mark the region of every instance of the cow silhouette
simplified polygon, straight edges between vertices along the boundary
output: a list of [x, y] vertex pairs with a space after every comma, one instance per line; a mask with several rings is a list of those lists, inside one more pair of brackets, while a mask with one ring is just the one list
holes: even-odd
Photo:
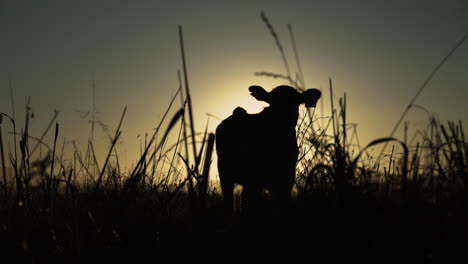
[[295, 178], [295, 168], [299, 152], [295, 129], [299, 114], [299, 106], [304, 103], [306, 107], [315, 107], [322, 93], [316, 89], [309, 89], [302, 93], [289, 86], [281, 85], [268, 92], [260, 86], [250, 86], [249, 90], [252, 96], [258, 100], [266, 102], [270, 105], [258, 114], [248, 114], [245, 109], [238, 107], [234, 110], [232, 115], [221, 122], [216, 129], [216, 147], [218, 158], [218, 168], [225, 209], [232, 214], [233, 210], [234, 196], [233, 192], [235, 184], [239, 184], [243, 186], [241, 208], [246, 211], [257, 208], [264, 188], [269, 191], [274, 201], [287, 202], [291, 201], [291, 193]]

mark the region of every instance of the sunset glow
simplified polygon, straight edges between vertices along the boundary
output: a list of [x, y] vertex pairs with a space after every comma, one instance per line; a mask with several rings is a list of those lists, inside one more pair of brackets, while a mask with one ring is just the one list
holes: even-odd
[[468, 0], [289, 0], [220, 1], [216, 0], [129, 1], [125, 0], [0, 0], [0, 257], [0, 261], [10, 259], [34, 263], [52, 262], [77, 263], [205, 262], [210, 258], [241, 263], [261, 258], [262, 262], [317, 262], [381, 260], [418, 263], [448, 262], [465, 263], [468, 258], [468, 144], [467, 133], [468, 71]]
[[[189, 5], [178, 9], [181, 16], [162, 20], [161, 14], [175, 8], [169, 5], [162, 9], [143, 4], [130, 7], [123, 3], [112, 6], [115, 11], [102, 13], [97, 4], [85, 2], [73, 6], [59, 5], [47, 7], [33, 6], [25, 8], [10, 2], [1, 12], [7, 22], [1, 49], [5, 58], [0, 77], [2, 82], [1, 111], [11, 114], [10, 89], [13, 93], [17, 117], [23, 117], [24, 97], [30, 96], [35, 117], [32, 124], [34, 136], [40, 135], [55, 109], [59, 109], [60, 139], [79, 140], [85, 147], [91, 126], [79, 114], [91, 111], [94, 79], [96, 117], [112, 132], [124, 107], [129, 107], [123, 126], [123, 141], [119, 149], [126, 152], [127, 166], [136, 160], [139, 150], [139, 135], [149, 134], [159, 121], [178, 85], [177, 72], [181, 67], [177, 35], [177, 25], [184, 25], [188, 65], [188, 74], [198, 130], [204, 129], [208, 114], [221, 119], [229, 115], [235, 107], [241, 106], [253, 113], [259, 111], [266, 105], [250, 97], [246, 87], [258, 84], [270, 89], [286, 81], [253, 75], [257, 72], [284, 73], [283, 63], [271, 36], [259, 18], [259, 11], [265, 8], [277, 28], [286, 50], [292, 70], [297, 71], [285, 24], [290, 23], [294, 28], [307, 87], [322, 88], [325, 94], [324, 108], [316, 111], [329, 117], [328, 79], [333, 78], [336, 99], [347, 93], [349, 122], [356, 123], [362, 144], [379, 137], [387, 136], [412, 97], [432, 69], [462, 35], [466, 25], [466, 6], [451, 3], [430, 5], [422, 12], [413, 11], [386, 14], [388, 7], [375, 4], [362, 5], [360, 14], [369, 11], [370, 15], [364, 16], [348, 12], [355, 9], [352, 5], [318, 4], [291, 4], [288, 11], [276, 4], [255, 3], [249, 9], [237, 8], [207, 4], [206, 12], [213, 10], [220, 16], [182, 15], [190, 10]], [[466, 47], [462, 47], [437, 75], [416, 103], [442, 119], [467, 120], [464, 115], [466, 92]], [[415, 130], [427, 117], [425, 113], [415, 109], [408, 114], [410, 129]], [[108, 147], [105, 133], [96, 132], [96, 151], [103, 157]], [[391, 9], [412, 10], [418, 5], [398, 7], [395, 3]], [[213, 131], [219, 120], [211, 118], [209, 131]], [[325, 19], [331, 10], [336, 13], [333, 20]], [[46, 140], [51, 145], [51, 132]], [[433, 16], [434, 11], [446, 14]], [[303, 14], [308, 8], [312, 14]]]

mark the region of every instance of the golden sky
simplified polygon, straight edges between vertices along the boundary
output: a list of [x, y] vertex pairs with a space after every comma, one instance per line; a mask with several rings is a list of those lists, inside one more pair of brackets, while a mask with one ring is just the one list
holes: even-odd
[[[209, 114], [221, 119], [227, 117], [235, 107], [242, 106], [249, 112], [258, 112], [266, 105], [251, 98], [247, 90], [250, 85], [263, 85], [268, 91], [285, 81], [254, 75], [262, 71], [285, 74], [283, 63], [273, 38], [260, 18], [260, 12], [264, 11], [280, 37], [292, 71], [298, 72], [286, 24], [292, 24], [307, 88], [323, 88], [323, 109], [317, 108], [316, 115], [330, 115], [328, 80], [333, 79], [335, 97], [347, 94], [349, 122], [356, 124], [362, 146], [376, 138], [388, 136], [406, 107], [431, 71], [468, 31], [468, 3], [462, 0], [436, 1], [207, 1], [23, 1], [3, 0], [0, 4], [0, 99], [0, 112], [13, 115], [10, 97], [12, 89], [18, 127], [24, 127], [24, 97], [31, 96], [31, 106], [35, 116], [31, 124], [31, 135], [39, 137], [49, 123], [55, 109], [60, 111], [57, 121], [60, 125], [59, 142], [68, 141], [66, 148], [72, 150], [70, 142], [74, 139], [84, 150], [91, 126], [81, 114], [91, 111], [94, 91], [96, 118], [108, 127], [109, 132], [113, 135], [123, 109], [128, 108], [122, 127], [122, 140], [117, 147], [128, 166], [135, 162], [145, 133], [152, 134], [179, 85], [177, 71], [182, 69], [178, 32], [178, 24], [183, 26], [189, 80], [198, 132], [203, 132]], [[468, 43], [464, 43], [443, 66], [415, 103], [444, 120], [468, 120], [465, 114], [468, 95]], [[412, 132], [423, 127], [428, 117], [424, 110], [412, 109], [406, 117]], [[95, 133], [96, 152], [103, 158], [109, 146], [106, 134], [98, 126]], [[4, 138], [11, 139], [12, 126], [4, 120], [3, 127]], [[210, 118], [209, 131], [213, 132], [220, 119]], [[52, 131], [44, 141], [52, 146], [53, 138]], [[177, 99], [174, 111], [181, 106]]]

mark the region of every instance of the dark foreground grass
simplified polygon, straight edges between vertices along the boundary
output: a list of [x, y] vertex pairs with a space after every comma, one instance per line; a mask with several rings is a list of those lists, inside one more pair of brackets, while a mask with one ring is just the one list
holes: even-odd
[[242, 260], [252, 256], [266, 260], [297, 258], [302, 257], [307, 261], [344, 259], [348, 260], [403, 261], [411, 260], [428, 262], [436, 260], [442, 261], [467, 257], [468, 235], [466, 209], [463, 204], [455, 201], [437, 205], [423, 201], [409, 200], [404, 202], [372, 197], [357, 198], [344, 205], [331, 198], [323, 192], [316, 192], [293, 202], [293, 207], [288, 214], [279, 214], [265, 201], [266, 207], [255, 217], [234, 216], [231, 226], [227, 225], [221, 210], [220, 197], [211, 197], [211, 204], [205, 209], [191, 208], [190, 198], [184, 193], [178, 193], [176, 198], [169, 204], [157, 204], [159, 198], [167, 199], [172, 193], [157, 193], [148, 190], [130, 198], [124, 198], [119, 194], [110, 192], [90, 193], [77, 193], [73, 200], [58, 198], [54, 212], [40, 207], [29, 208], [16, 206], [9, 208], [2, 207], [0, 236], [2, 256], [31, 263], [44, 263], [54, 260], [77, 263], [100, 260], [105, 262], [143, 260], [148, 258], [157, 262], [174, 262], [182, 260], [207, 260], [212, 257]]
[[[46, 263], [53, 261], [72, 263], [103, 262], [137, 262], [152, 261], [164, 263], [182, 261], [243, 261], [255, 257], [263, 262], [271, 260], [294, 261], [354, 260], [361, 261], [390, 262], [405, 261], [428, 262], [467, 259], [468, 233], [467, 217], [468, 147], [461, 122], [442, 124], [434, 118], [430, 119], [426, 129], [420, 132], [417, 143], [391, 138], [378, 139], [357, 150], [345, 136], [344, 104], [340, 103], [340, 118], [333, 115], [327, 124], [334, 123], [333, 133], [329, 135], [326, 128], [318, 127], [312, 130], [307, 112], [297, 126], [301, 153], [299, 161], [292, 205], [285, 211], [279, 211], [266, 192], [262, 204], [254, 215], [245, 215], [239, 210], [231, 217], [224, 215], [221, 195], [213, 187], [207, 188], [209, 165], [212, 161], [213, 137], [206, 132], [201, 136], [202, 146], [193, 160], [199, 165], [189, 166], [187, 155], [175, 156], [178, 144], [187, 144], [188, 140], [179, 139], [169, 153], [160, 145], [148, 141], [137, 164], [127, 174], [119, 168], [118, 155], [106, 158], [105, 166], [99, 166], [91, 149], [84, 156], [75, 148], [74, 161], [66, 164], [57, 153], [56, 142], [60, 126], [56, 125], [55, 142], [47, 155], [33, 160], [29, 152], [28, 130], [24, 128], [19, 137], [19, 152], [9, 154], [12, 170], [6, 170], [2, 184], [0, 215], [0, 249], [2, 258], [27, 263]], [[381, 160], [370, 158], [369, 149], [384, 143], [394, 144]], [[178, 110], [169, 124], [162, 141], [184, 113]], [[123, 114], [114, 138], [110, 142], [110, 155], [120, 134]], [[170, 169], [162, 170], [161, 163], [171, 163]]]

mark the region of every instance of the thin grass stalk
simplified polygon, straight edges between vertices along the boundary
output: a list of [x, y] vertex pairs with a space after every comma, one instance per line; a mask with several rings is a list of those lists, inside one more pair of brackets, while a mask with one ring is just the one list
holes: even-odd
[[7, 203], [8, 201], [8, 189], [7, 184], [6, 167], [4, 155], [3, 140], [2, 126], [3, 120], [3, 116], [4, 115], [0, 114], [0, 155], [2, 166], [3, 179], [4, 197], [4, 202]]
[[55, 110], [54, 109], [54, 114], [46, 129], [45, 129], [43, 133], [36, 144], [33, 148], [30, 153], [30, 155], [33, 155], [37, 149], [40, 145], [43, 140], [47, 134], [49, 130], [53, 124], [56, 120], [59, 114], [59, 111]]
[[306, 87], [303, 73], [299, 55], [298, 54], [295, 38], [291, 24], [288, 24], [288, 31], [289, 31], [292, 44], [295, 57], [296, 63], [299, 73], [299, 80], [303, 89], [307, 88]]
[[348, 198], [348, 193], [349, 195], [348, 189], [352, 186], [349, 186], [349, 181], [351, 177], [349, 177], [346, 166], [346, 154], [343, 149], [339, 140], [339, 119], [335, 117], [335, 112], [333, 98], [332, 82], [330, 77], [329, 81], [330, 83], [330, 93], [332, 112], [332, 118], [334, 134], [334, 146], [333, 153], [331, 154], [333, 161], [334, 166], [335, 180], [337, 191], [340, 197], [341, 201]]
[[296, 127], [298, 131], [297, 131], [298, 133], [302, 131], [304, 131], [307, 129], [303, 129], [303, 124], [305, 123], [306, 117], [304, 116], [302, 116], [299, 124], [296, 125]]
[[114, 146], [114, 151], [115, 159], [117, 160], [115, 160], [117, 168], [117, 171], [120, 176], [121, 174], [121, 167], [119, 157], [117, 150], [116, 146], [115, 148]]
[[56, 144], [58, 136], [59, 130], [59, 125], [56, 121], [55, 132], [54, 141], [52, 153], [52, 157], [50, 170], [49, 179], [48, 194], [46, 194], [48, 198], [47, 203], [50, 207], [52, 210], [53, 206], [52, 202], [53, 196], [52, 198], [53, 193], [52, 189], [52, 185], [54, 181], [54, 173], [53, 175], [55, 156], [56, 148]]
[[[157, 157], [155, 153], [153, 153], [154, 155], [152, 156], [153, 162], [153, 173], [155, 174], [160, 163], [164, 158], [166, 156], [165, 152], [163, 155], [163, 152], [159, 152], [159, 154]], [[183, 122], [182, 120], [181, 122]]]
[[95, 101], [96, 83], [95, 74], [93, 71], [92, 76], [91, 86], [92, 88], [92, 102], [91, 119], [92, 117], [91, 124], [91, 128], [90, 141], [93, 142], [94, 138], [95, 122], [96, 110], [95, 105]]
[[127, 108], [126, 106], [123, 111], [122, 115], [116, 130], [115, 135], [112, 141], [111, 148], [110, 148], [105, 160], [104, 164], [97, 180], [94, 191], [97, 191], [101, 182], [110, 157], [113, 150], [121, 134], [121, 130], [120, 129], [126, 112]]
[[201, 160], [203, 152], [205, 146], [206, 140], [208, 133], [208, 129], [209, 119], [206, 124], [206, 125], [202, 141], [202, 145], [201, 146], [198, 154], [196, 158], [196, 163], [201, 165]]
[[[454, 153], [454, 150], [452, 146], [451, 139], [451, 138], [446, 129], [444, 125], [441, 125], [440, 127], [443, 135], [445, 139], [446, 142], [444, 143], [447, 145], [450, 154]], [[451, 158], [447, 158], [447, 161], [451, 161], [453, 160]], [[452, 163], [454, 162], [450, 162]]]
[[452, 136], [453, 140], [454, 149], [451, 154], [451, 158], [454, 162], [455, 169], [457, 170], [453, 172], [460, 178], [463, 183], [465, 189], [468, 182], [467, 171], [467, 165], [465, 162], [466, 160], [464, 152], [465, 147], [465, 143], [463, 139], [465, 137], [461, 131], [461, 127], [455, 124], [455, 122], [450, 122], [450, 132]]
[[[142, 177], [145, 172], [144, 170], [146, 165], [146, 158], [151, 144], [154, 140], [154, 134], [145, 150], [139, 162], [126, 182], [123, 189], [123, 193], [125, 194], [129, 191], [134, 191], [140, 181], [141, 182]], [[167, 137], [173, 127], [177, 122], [184, 114], [184, 109], [182, 108], [175, 114], [168, 125], [168, 127], [165, 132], [158, 145], [154, 149], [151, 155], [155, 155], [160, 149], [163, 144], [164, 144]], [[150, 161], [153, 156], [150, 156]]]
[[201, 182], [199, 190], [199, 194], [201, 206], [202, 210], [205, 206], [205, 204], [208, 187], [209, 179], [209, 173], [211, 161], [212, 154], [213, 152], [215, 139], [215, 135], [211, 132], [208, 137], [208, 141], [206, 151], [202, 174]]
[[22, 137], [20, 143], [21, 158], [21, 162], [20, 174], [18, 174], [18, 180], [20, 183], [22, 190], [22, 198], [24, 202], [28, 196], [29, 192], [29, 183], [30, 175], [29, 171], [30, 169], [29, 143], [28, 145], [29, 139], [29, 132], [30, 110], [30, 97], [26, 97], [25, 100], [26, 100], [25, 123], [24, 131], [21, 132]]
[[[185, 53], [183, 38], [182, 26], [180, 24], [178, 28], [179, 30], [179, 35], [181, 52], [183, 68], [184, 80], [186, 91], [186, 97], [189, 117], [191, 133], [192, 135], [192, 143], [194, 159], [195, 160], [197, 155], [197, 151], [195, 139], [195, 130], [193, 114], [193, 109], [190, 92], [188, 78]], [[198, 168], [198, 165], [195, 161], [195, 170], [199, 169]]]
[[[392, 130], [389, 137], [393, 137], [394, 134], [399, 127], [406, 115], [413, 105], [414, 103], [427, 86], [429, 83], [440, 69], [446, 62], [455, 52], [468, 38], [468, 33], [466, 33], [449, 52], [436, 66], [430, 73], [421, 86], [418, 90], [414, 97], [410, 100], [409, 104], [406, 107], [396, 124]], [[380, 158], [384, 150], [387, 146], [387, 144], [385, 144], [381, 151], [379, 155], [379, 159]]]
[[[388, 173], [390, 174], [392, 173], [392, 164], [394, 165], [394, 151], [395, 147], [393, 144], [392, 147], [389, 159], [388, 169]], [[393, 173], [393, 175], [395, 170], [393, 167]], [[394, 167], [396, 166], [393, 166]]]
[[[146, 178], [148, 163], [152, 161], [151, 157], [150, 159], [145, 159], [141, 167], [140, 172], [139, 172], [142, 177], [141, 180], [142, 183], [146, 183]], [[144, 148], [146, 149], [148, 142], [148, 133], [145, 133], [144, 142]], [[155, 140], [154, 141], [156, 146], [157, 142], [157, 138], [155, 136]], [[164, 144], [166, 143], [164, 142], [160, 142]], [[154, 152], [156, 151], [155, 149]]]
[[[176, 93], [172, 99], [167, 109], [154, 132], [148, 144], [142, 154], [138, 162], [132, 172], [130, 176], [130, 178], [134, 177], [139, 170], [145, 161], [146, 158], [149, 150], [151, 146], [154, 141], [159, 130], [169, 111], [172, 107], [174, 101], [177, 97], [179, 92], [181, 92], [179, 88]], [[154, 152], [156, 152], [158, 148], [155, 148]]]
[[[465, 136], [463, 126], [461, 120], [459, 120], [459, 125], [461, 132], [461, 143], [464, 155], [464, 162], [465, 166], [468, 166], [468, 145], [465, 139]], [[466, 171], [464, 172], [467, 173]], [[464, 168], [466, 169], [466, 167]]]
[[[441, 148], [441, 153], [442, 153], [445, 160], [446, 165], [444, 165], [449, 167], [449, 172], [453, 172], [454, 170], [453, 164], [451, 161], [449, 154], [447, 154], [447, 150], [445, 148], [448, 144], [449, 152], [450, 153], [452, 152], [451, 147], [449, 141], [448, 136], [445, 130], [445, 128], [442, 124], [439, 126], [439, 130], [443, 133], [438, 133], [438, 137], [439, 143], [440, 146], [444, 146], [445, 147]], [[443, 142], [442, 136], [446, 137], [445, 138], [446, 142]], [[443, 166], [443, 165], [444, 164], [440, 165]]]
[[[76, 163], [76, 157], [77, 155], [74, 151], [73, 153], [73, 169], [74, 167], [73, 174], [73, 178], [76, 179], [76, 177], [78, 174], [76, 168], [77, 168]], [[74, 141], [73, 142], [74, 144]]]
[[304, 127], [303, 132], [300, 140], [299, 141], [299, 147], [303, 146], [303, 144], [307, 134], [307, 131], [310, 127], [311, 129], [312, 123], [313, 122], [309, 122], [305, 128]]
[[[92, 153], [94, 157], [93, 157], [96, 162], [95, 155], [95, 153], [92, 146], [94, 139], [95, 124], [96, 122], [95, 117], [96, 119], [95, 96], [96, 85], [95, 80], [95, 75], [93, 71], [92, 76], [91, 84], [92, 92], [91, 113], [91, 120], [87, 121], [91, 123], [91, 129], [90, 134], [88, 139], [88, 143], [85, 158], [86, 168], [90, 168], [91, 157]], [[95, 172], [93, 168], [93, 176]], [[99, 168], [97, 168], [97, 171], [99, 171]]]
[[[325, 134], [326, 129], [328, 129], [328, 128], [330, 124], [331, 119], [330, 118], [325, 130], [320, 131], [322, 132], [316, 137], [316, 141], [320, 141], [321, 139]], [[310, 151], [314, 147], [310, 147], [308, 151], [303, 154], [303, 155], [298, 158], [298, 162], [300, 162]], [[319, 151], [316, 151], [311, 159], [311, 160], [315, 160], [317, 156], [319, 153]]]
[[[325, 120], [324, 119], [325, 115], [324, 110], [325, 112], [324, 104], [324, 100], [322, 99], [323, 100], [319, 100], [321, 112], [320, 110], [321, 120], [322, 129], [323, 129]], [[324, 96], [324, 92], [322, 86], [320, 86], [320, 89], [319, 89], [322, 94], [323, 98]]]
[[66, 142], [66, 138], [65, 136], [63, 140], [62, 147], [60, 157], [60, 161], [59, 159], [61, 170], [60, 169], [59, 174], [65, 175], [65, 169], [63, 161], [64, 155], [64, 151]]
[[419, 170], [420, 166], [421, 148], [419, 143], [417, 143], [414, 155], [413, 156], [411, 163], [412, 173], [413, 171], [412, 177], [411, 179], [412, 183], [416, 183], [418, 180]]
[[72, 178], [74, 171], [73, 166], [72, 168], [70, 163], [70, 170], [68, 174], [69, 175], [65, 177], [66, 186], [65, 184], [65, 197], [70, 197], [70, 195], [69, 193], [72, 185], [71, 180], [72, 182]]
[[[73, 144], [75, 152], [74, 152], [78, 158], [78, 160], [80, 164], [80, 171], [79, 171], [80, 173], [83, 168], [85, 172], [83, 176], [83, 184], [86, 186], [88, 183], [88, 178], [91, 178], [92, 176], [92, 175], [88, 169], [88, 166], [85, 166], [82, 155], [79, 152], [75, 141], [73, 141]], [[76, 166], [75, 167], [76, 169]]]
[[429, 165], [428, 169], [431, 174], [431, 181], [435, 183], [435, 176], [436, 176], [434, 172], [436, 171], [435, 163], [435, 159], [437, 159], [439, 155], [434, 155], [433, 152], [434, 147], [435, 149], [434, 142], [435, 138], [434, 134], [434, 130], [435, 126], [434, 123], [434, 119], [432, 116], [429, 121], [429, 130], [428, 128], [429, 138], [428, 136], [427, 141], [429, 148], [429, 152], [427, 156], [427, 160]]
[[149, 163], [153, 160], [155, 160], [156, 154], [157, 153], [159, 153], [159, 158], [158, 156], [157, 162], [165, 157], [166, 157], [167, 151], [165, 153], [164, 151], [167, 141], [167, 136], [170, 131], [175, 124], [179, 119], [183, 120], [184, 110], [182, 107], [173, 117], [166, 131], [158, 145], [157, 144], [148, 159], [150, 161], [146, 162], [145, 161], [144, 168], [139, 172], [144, 172]]
[[450, 128], [451, 132], [454, 142], [455, 149], [454, 152], [455, 158], [454, 158], [457, 163], [457, 165], [460, 175], [462, 175], [464, 171], [465, 165], [466, 165], [464, 161], [465, 161], [463, 150], [464, 148], [462, 144], [462, 138], [460, 130], [460, 127], [455, 124], [454, 122], [450, 122]]
[[[297, 88], [301, 91], [305, 90], [306, 86], [299, 55], [298, 54], [296, 42], [293, 30], [291, 24], [288, 24], [288, 29], [294, 53], [297, 67], [299, 72], [299, 81], [300, 85], [299, 85], [295, 82]], [[311, 123], [310, 127], [312, 135], [316, 134], [315, 133], [313, 121], [313, 116], [314, 118], [316, 108], [314, 107], [312, 111], [310, 108], [307, 108], [307, 114], [309, 118]]]
[[287, 74], [288, 78], [292, 84], [294, 83], [291, 76], [289, 65], [286, 58], [283, 47], [279, 39], [279, 36], [278, 36], [269, 20], [266, 16], [264, 12], [262, 10], [261, 14], [261, 18], [269, 30], [275, 41], [276, 45], [277, 46], [279, 50], [285, 67]]
[[164, 186], [167, 186], [168, 182], [168, 180], [171, 174], [173, 169], [173, 165], [175, 160], [175, 158], [180, 140], [181, 134], [184, 129], [183, 128], [185, 127], [185, 123], [184, 115], [182, 115], [181, 126], [179, 130], [178, 136], [177, 138], [176, 145], [174, 150], [173, 157], [172, 157], [168, 173], [164, 180]]
[[331, 108], [331, 117], [333, 125], [333, 134], [335, 141], [337, 137], [337, 135], [335, 121], [335, 119], [334, 114], [335, 114], [333, 98], [333, 91], [332, 80], [333, 79], [329, 78], [329, 88], [330, 92]]
[[16, 124], [15, 119], [16, 121], [15, 114], [15, 108], [13, 96], [13, 90], [12, 83], [10, 80], [9, 84], [10, 88], [10, 95], [12, 111], [12, 118], [10, 118], [12, 122], [13, 126], [13, 131], [14, 143], [13, 141], [14, 149], [14, 160], [16, 161], [18, 160], [17, 153], [17, 148], [16, 143], [17, 145], [16, 132]]
[[342, 119], [343, 139], [343, 148], [342, 148], [344, 153], [346, 153], [347, 137], [346, 124], [346, 109], [347, 105], [346, 100], [346, 93], [344, 93], [344, 95], [341, 107], [342, 109]]
[[158, 161], [156, 155], [154, 155], [152, 161], [152, 171], [151, 169], [152, 181], [154, 178], [154, 176], [156, 172], [158, 164]]
[[[182, 119], [183, 127], [183, 133], [185, 152], [186, 157], [188, 160], [189, 154], [189, 150], [188, 143], [187, 138], [188, 140], [187, 134], [187, 130], [185, 118], [185, 114], [182, 116], [183, 120]], [[180, 97], [181, 103], [182, 108], [184, 109], [184, 114], [185, 112], [186, 106], [188, 103], [188, 101], [186, 97], [184, 100], [182, 85], [180, 70], [178, 70], [178, 74], [179, 88], [181, 91]], [[193, 181], [191, 177], [190, 176], [188, 180], [189, 190], [193, 190]], [[189, 176], [190, 169], [189, 164], [186, 164], [186, 169]], [[192, 139], [194, 138], [193, 136]]]
[[[87, 160], [90, 161], [91, 159], [91, 157], [94, 164], [93, 169], [93, 175], [89, 175], [94, 179], [92, 180], [95, 180], [93, 176], [96, 171], [94, 169], [95, 169], [98, 171], [100, 171], [100, 167], [97, 158], [96, 153], [94, 149], [94, 145], [93, 141], [89, 140], [88, 143], [88, 156], [90, 156], [90, 158]], [[89, 162], [88, 165], [89, 167]]]
[[399, 141], [399, 142], [402, 146], [404, 151], [403, 155], [402, 173], [401, 172], [402, 178], [402, 190], [404, 199], [407, 199], [408, 191], [408, 172], [409, 152], [408, 148], [403, 142]]

